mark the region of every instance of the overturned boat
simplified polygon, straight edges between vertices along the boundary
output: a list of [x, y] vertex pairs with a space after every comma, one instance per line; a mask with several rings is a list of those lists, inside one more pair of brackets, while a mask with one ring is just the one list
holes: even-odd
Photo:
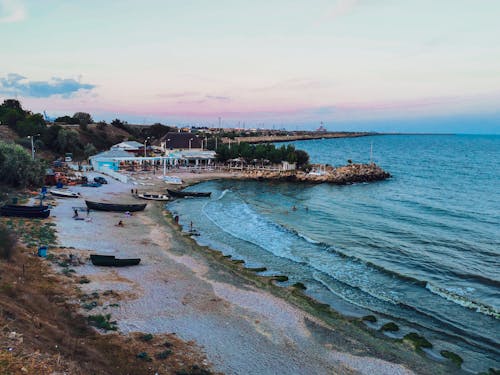
[[47, 206], [33, 206], [11, 205], [7, 205], [0, 207], [0, 215], [3, 216], [15, 217], [34, 218], [46, 218], [50, 216], [50, 211]]
[[100, 255], [96, 254], [90, 256], [92, 264], [97, 266], [120, 267], [138, 265], [142, 259], [139, 258], [125, 258], [121, 259], [111, 255]]
[[195, 192], [183, 191], [167, 189], [168, 194], [173, 197], [179, 198], [194, 197], [209, 197], [211, 196], [211, 192]]
[[134, 212], [141, 211], [145, 209], [147, 205], [146, 203], [142, 204], [121, 204], [111, 203], [97, 202], [85, 200], [86, 205], [90, 209], [102, 211], [123, 212]]

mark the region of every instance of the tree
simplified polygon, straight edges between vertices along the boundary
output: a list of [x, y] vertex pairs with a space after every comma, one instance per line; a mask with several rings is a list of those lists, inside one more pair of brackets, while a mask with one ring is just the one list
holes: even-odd
[[0, 179], [1, 183], [7, 185], [15, 187], [41, 186], [45, 175], [46, 165], [39, 159], [32, 160], [31, 155], [22, 147], [18, 145], [5, 143], [0, 141], [0, 151], [2, 163], [0, 165]]
[[44, 119], [41, 114], [32, 114], [34, 115], [29, 115], [24, 119], [18, 122], [14, 130], [20, 135], [18, 136], [24, 137], [38, 134], [42, 134], [46, 128], [46, 124]]
[[79, 120], [76, 118], [71, 117], [67, 115], [56, 118], [55, 121], [56, 123], [75, 124], [79, 124]]
[[302, 150], [295, 150], [295, 154], [297, 159], [296, 161], [299, 168], [305, 166], [309, 164], [309, 156], [306, 151]]
[[97, 150], [95, 146], [91, 143], [87, 143], [85, 146], [83, 151], [85, 158], [89, 158], [91, 156], [96, 154], [97, 152]]
[[81, 112], [76, 112], [73, 116], [74, 119], [78, 120], [78, 123], [81, 125], [87, 125], [92, 123], [94, 121], [89, 113]]

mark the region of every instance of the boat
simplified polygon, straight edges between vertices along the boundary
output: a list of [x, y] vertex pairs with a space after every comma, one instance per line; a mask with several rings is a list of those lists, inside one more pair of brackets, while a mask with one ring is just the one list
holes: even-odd
[[98, 254], [90, 256], [92, 264], [97, 266], [101, 266], [120, 267], [138, 265], [142, 258], [125, 258], [121, 259], [111, 255], [96, 255]]
[[163, 201], [167, 201], [169, 200], [169, 196], [165, 194], [158, 194], [144, 193], [140, 193], [136, 195], [139, 198], [148, 200]]
[[40, 206], [36, 208], [33, 206], [21, 206], [9, 205], [0, 207], [0, 215], [3, 216], [15, 217], [34, 218], [46, 218], [50, 216], [50, 211], [48, 208], [42, 209], [48, 206]]
[[209, 197], [211, 196], [211, 192], [196, 192], [182, 191], [167, 189], [168, 194], [173, 197], [179, 198], [194, 197]]
[[82, 183], [81, 186], [84, 187], [101, 187], [102, 185], [101, 183], [95, 182], [85, 182], [87, 183]]
[[11, 204], [7, 204], [3, 206], [2, 207], [2, 208], [6, 208], [13, 209], [29, 211], [44, 211], [49, 209], [49, 206], [45, 205], [30, 206], [18, 205]]
[[59, 197], [73, 198], [77, 198], [81, 195], [70, 190], [56, 189], [52, 189], [48, 191], [53, 195]]
[[148, 204], [122, 204], [108, 203], [96, 202], [85, 200], [86, 205], [90, 209], [102, 211], [130, 212], [143, 211]]

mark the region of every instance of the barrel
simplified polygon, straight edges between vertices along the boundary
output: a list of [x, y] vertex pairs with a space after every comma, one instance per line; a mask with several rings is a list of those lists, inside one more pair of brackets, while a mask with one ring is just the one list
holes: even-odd
[[38, 249], [38, 256], [41, 257], [46, 257], [47, 255], [47, 246], [40, 246]]

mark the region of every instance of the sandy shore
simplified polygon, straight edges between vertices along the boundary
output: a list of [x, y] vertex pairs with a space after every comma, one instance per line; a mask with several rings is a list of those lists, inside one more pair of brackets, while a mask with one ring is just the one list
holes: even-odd
[[[128, 296], [116, 306], [107, 309], [122, 332], [140, 331], [154, 333], [175, 333], [184, 340], [192, 340], [203, 349], [215, 370], [230, 374], [410, 374], [416, 369], [423, 373], [438, 373], [442, 370], [401, 344], [387, 346], [388, 353], [383, 360], [379, 352], [386, 350], [384, 340], [361, 333], [359, 328], [352, 328], [356, 335], [352, 337], [344, 333], [348, 327], [332, 327], [287, 301], [257, 287], [231, 270], [218, 265], [203, 254], [203, 250], [165, 221], [160, 203], [149, 203], [145, 211], [128, 217], [120, 213], [90, 212], [91, 221], [77, 221], [72, 219], [72, 206], [86, 206], [82, 199], [59, 199], [57, 207], [52, 210], [61, 246], [72, 247], [89, 253], [96, 252], [124, 257], [142, 257], [140, 266], [115, 269], [95, 267], [89, 263], [76, 268], [78, 274], [86, 275], [92, 282], [81, 286], [85, 292], [102, 291], [112, 289]], [[155, 190], [155, 186], [167, 187], [155, 177], [146, 177], [137, 185], [123, 184], [109, 179], [110, 183], [99, 188], [72, 187], [90, 200], [138, 202], [130, 193], [130, 189]], [[227, 174], [176, 174], [187, 182], [227, 177]], [[123, 228], [114, 226], [120, 219], [126, 224]], [[366, 337], [375, 343], [365, 344], [360, 337]]]

